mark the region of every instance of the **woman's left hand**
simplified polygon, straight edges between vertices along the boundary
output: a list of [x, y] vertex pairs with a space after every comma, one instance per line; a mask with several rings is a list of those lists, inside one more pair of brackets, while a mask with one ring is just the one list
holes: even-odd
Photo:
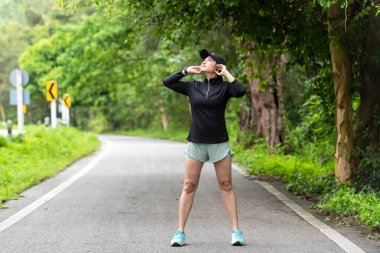
[[216, 70], [215, 71], [217, 75], [222, 76], [220, 75], [225, 75], [225, 74], [227, 71], [227, 69], [225, 65], [221, 64], [217, 64], [216, 66]]

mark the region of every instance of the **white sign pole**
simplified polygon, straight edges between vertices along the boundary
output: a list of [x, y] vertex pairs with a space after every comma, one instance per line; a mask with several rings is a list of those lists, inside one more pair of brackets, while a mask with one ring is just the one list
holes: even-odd
[[19, 134], [22, 134], [23, 132], [24, 119], [23, 108], [23, 91], [22, 78], [22, 74], [21, 70], [17, 70], [17, 74], [16, 78], [17, 86], [16, 84], [17, 90], [17, 110], [18, 128]]
[[64, 104], [60, 105], [59, 105], [61, 109], [61, 122], [64, 126], [65, 124], [65, 109], [63, 105]]
[[55, 129], [57, 125], [57, 101], [53, 99], [51, 102], [51, 125], [53, 129]]
[[62, 124], [66, 125], [67, 124], [66, 121], [66, 106], [64, 104], [64, 100], [62, 103]]
[[70, 124], [70, 109], [71, 108], [67, 107], [66, 112], [66, 123], [68, 127]]

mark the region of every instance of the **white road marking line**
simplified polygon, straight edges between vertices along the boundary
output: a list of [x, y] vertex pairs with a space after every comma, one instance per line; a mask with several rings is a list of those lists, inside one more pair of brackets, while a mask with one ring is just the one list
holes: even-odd
[[[319, 230], [326, 236], [333, 241], [347, 253], [366, 253], [364, 251], [348, 239], [335, 230], [330, 227], [322, 222], [293, 201], [280, 192], [275, 188], [267, 182], [261, 181], [256, 180], [255, 182], [259, 184], [269, 192], [277, 198], [301, 217], [306, 221]], [[235, 164], [231, 166], [240, 173], [245, 176], [250, 175], [246, 171]]]
[[14, 224], [26, 216], [45, 203], [57, 195], [73, 183], [88, 172], [110, 151], [111, 145], [109, 142], [106, 142], [104, 147], [100, 154], [99, 154], [88, 164], [82, 169], [78, 172], [44, 195], [8, 218], [0, 223], [0, 232], [6, 229]]

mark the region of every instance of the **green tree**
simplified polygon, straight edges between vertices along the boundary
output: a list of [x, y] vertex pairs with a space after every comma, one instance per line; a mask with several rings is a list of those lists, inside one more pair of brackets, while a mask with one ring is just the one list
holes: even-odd
[[[69, 91], [74, 101], [73, 111], [74, 117], [74, 123], [84, 128], [91, 128], [98, 131], [106, 130], [129, 129], [140, 127], [148, 127], [158, 120], [165, 129], [169, 127], [172, 120], [174, 125], [185, 122], [183, 115], [189, 115], [181, 110], [172, 110], [176, 112], [169, 116], [166, 107], [173, 108], [172, 96], [165, 89], [161, 89], [162, 80], [166, 77], [168, 67], [173, 66], [172, 60], [155, 51], [160, 47], [160, 41], [152, 37], [147, 36], [142, 39], [136, 39], [137, 33], [123, 23], [110, 21], [99, 11], [82, 23], [77, 25], [69, 25], [61, 27], [49, 38], [40, 40], [31, 47], [27, 49], [20, 59], [21, 66], [29, 71], [35, 83], [39, 83], [37, 87], [42, 104], [45, 81], [49, 79], [58, 79], [60, 90]], [[178, 58], [173, 64], [179, 65]], [[125, 38], [135, 38], [128, 42]], [[183, 99], [175, 99], [175, 101], [183, 101]]]
[[[83, 17], [86, 17], [87, 9], [79, 11], [73, 15], [65, 15], [55, 7], [54, 0], [28, 1], [30, 0], [19, 0], [17, 1], [2, 1], [0, 4], [0, 30], [2, 34], [0, 41], [0, 47], [8, 49], [0, 51], [0, 118], [3, 122], [6, 118], [15, 120], [16, 116], [16, 112], [15, 107], [8, 105], [9, 97], [9, 91], [11, 88], [8, 77], [12, 69], [19, 67], [18, 61], [19, 57], [26, 49], [30, 45], [36, 43], [41, 39], [50, 37], [62, 23], [77, 23], [82, 22]], [[41, 119], [48, 114], [47, 107], [42, 96], [42, 92], [39, 87], [35, 80], [34, 76], [30, 75], [31, 79], [30, 84], [26, 87], [31, 93], [31, 104], [28, 108], [28, 116], [26, 121], [31, 123]]]

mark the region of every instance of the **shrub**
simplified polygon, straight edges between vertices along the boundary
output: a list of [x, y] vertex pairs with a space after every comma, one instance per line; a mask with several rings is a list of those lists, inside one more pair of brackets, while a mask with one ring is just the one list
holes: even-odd
[[325, 195], [322, 200], [320, 204], [316, 205], [316, 208], [322, 211], [329, 213], [334, 213], [340, 216], [353, 216], [359, 222], [371, 229], [380, 230], [380, 197], [378, 193], [374, 192], [368, 192], [366, 193], [362, 191], [358, 192], [355, 192], [355, 189], [348, 184], [343, 184]]
[[1, 136], [0, 137], [0, 147], [6, 147], [8, 143], [7, 142], [6, 138], [5, 138]]

